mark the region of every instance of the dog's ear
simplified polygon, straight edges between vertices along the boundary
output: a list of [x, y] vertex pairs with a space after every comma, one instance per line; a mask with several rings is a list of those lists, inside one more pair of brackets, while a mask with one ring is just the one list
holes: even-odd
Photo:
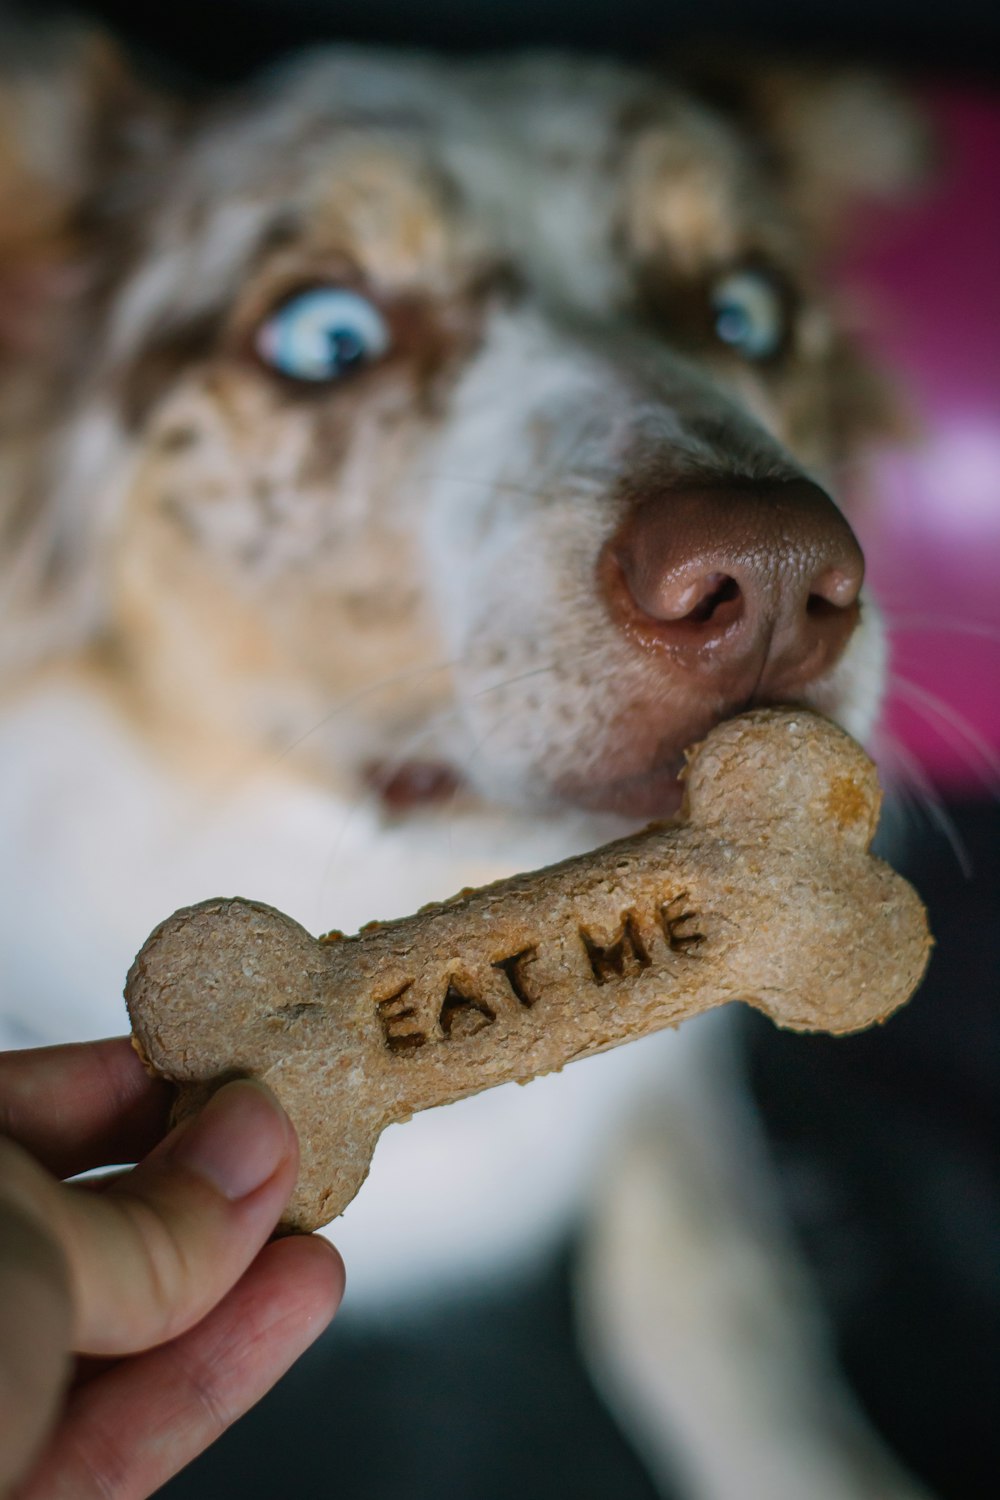
[[681, 72], [695, 92], [720, 112], [734, 119], [759, 143], [765, 162], [776, 176], [799, 221], [818, 249], [837, 243], [850, 220], [850, 210], [861, 202], [902, 200], [918, 192], [930, 174], [934, 156], [931, 131], [918, 106], [901, 84], [870, 70], [799, 62], [734, 61], [701, 53], [684, 60]]
[[93, 282], [102, 247], [100, 230], [123, 197], [122, 183], [140, 176], [134, 157], [148, 156], [167, 125], [167, 113], [152, 92], [139, 83], [119, 49], [103, 35], [64, 27], [29, 32], [5, 27], [0, 35], [0, 362], [43, 356], [58, 342], [64, 317]]
[[81, 183], [85, 103], [77, 55], [81, 40], [62, 36], [31, 44], [21, 33], [3, 37], [3, 63], [0, 72], [0, 355], [32, 352], [73, 263], [72, 221]]
[[156, 160], [177, 129], [176, 113], [136, 80], [119, 51], [100, 37], [74, 29], [12, 31], [5, 21], [0, 28], [0, 429], [0, 612], [10, 625], [0, 641], [0, 671], [16, 668], [48, 649], [50, 641], [80, 640], [89, 619], [85, 552], [76, 535], [88, 522], [79, 508], [57, 497], [50, 466], [58, 464], [60, 435], [93, 346], [103, 293], [126, 244], [137, 207], [157, 191]]
[[[761, 164], [798, 225], [804, 254], [818, 263], [830, 263], [849, 240], [865, 205], [905, 201], [918, 196], [931, 178], [936, 156], [931, 126], [903, 85], [868, 69], [802, 62], [743, 59], [700, 51], [687, 54], [677, 65], [681, 77], [696, 96], [737, 128], [743, 139], [756, 146]], [[908, 440], [914, 436], [914, 421], [890, 379], [884, 376], [852, 329], [856, 315], [848, 299], [840, 304], [837, 334], [825, 361], [825, 378], [829, 447], [837, 461], [850, 460], [859, 449], [873, 442]], [[816, 422], [811, 407], [803, 419], [808, 429]]]
[[862, 202], [902, 200], [919, 191], [929, 173], [932, 155], [930, 129], [906, 91], [879, 75], [862, 70], [836, 71], [786, 67], [763, 72], [758, 82], [759, 116], [787, 177], [788, 189], [802, 220], [821, 241], [835, 241], [853, 206]]
[[[904, 202], [920, 195], [931, 177], [935, 155], [930, 124], [901, 83], [866, 69], [780, 64], [760, 67], [751, 81], [752, 107], [784, 193], [819, 261], [829, 261], [849, 242], [866, 206]], [[834, 451], [847, 460], [871, 443], [911, 441], [915, 434], [915, 420], [898, 388], [859, 338], [859, 310], [848, 297], [840, 300], [841, 331], [829, 355], [827, 373]]]

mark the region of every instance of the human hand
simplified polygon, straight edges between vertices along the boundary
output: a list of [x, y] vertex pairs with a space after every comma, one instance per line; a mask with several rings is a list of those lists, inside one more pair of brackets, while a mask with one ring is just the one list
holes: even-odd
[[[292, 1127], [269, 1092], [247, 1081], [228, 1085], [196, 1116], [165, 1135], [170, 1092], [147, 1076], [126, 1038], [0, 1054], [0, 1496], [29, 1500], [145, 1500], [261, 1397], [330, 1321], [343, 1291], [343, 1266], [335, 1250], [316, 1236], [267, 1242], [295, 1182], [299, 1152]], [[94, 1167], [137, 1160], [138, 1167], [110, 1178], [68, 1184], [58, 1180]]]

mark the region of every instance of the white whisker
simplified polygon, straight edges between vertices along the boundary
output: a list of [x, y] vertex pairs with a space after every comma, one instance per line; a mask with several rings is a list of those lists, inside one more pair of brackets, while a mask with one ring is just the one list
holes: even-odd
[[928, 822], [937, 828], [949, 845], [963, 877], [967, 880], [973, 879], [974, 869], [971, 857], [954, 822], [920, 762], [896, 737], [883, 730], [883, 739], [911, 786], [908, 790], [914, 794], [915, 805], [923, 812]]
[[405, 683], [410, 683], [454, 668], [458, 664], [453, 660], [446, 660], [427, 666], [410, 668], [383, 678], [344, 698], [312, 725], [275, 755], [275, 763], [279, 763], [288, 757], [308, 739], [341, 715], [373, 697]]
[[550, 497], [550, 492], [542, 487], [534, 487], [505, 480], [482, 476], [465, 476], [438, 472], [422, 476], [424, 482], [467, 485], [486, 488], [497, 493], [510, 493], [534, 500], [544, 500]]
[[893, 678], [895, 690], [954, 748], [965, 753], [970, 748], [980, 756], [989, 771], [989, 776], [965, 754], [963, 758], [970, 769], [980, 776], [993, 796], [1000, 802], [1000, 755], [966, 718], [945, 701], [929, 690], [896, 672]]
[[985, 621], [965, 621], [952, 617], [943, 617], [930, 614], [891, 614], [887, 620], [890, 635], [948, 633], [984, 639], [1000, 645], [1000, 627]]
[[509, 677], [478, 690], [470, 696], [474, 698], [479, 698], [491, 693], [500, 691], [524, 681], [543, 675], [551, 673], [556, 669], [556, 662], [544, 666], [531, 669], [523, 673]]

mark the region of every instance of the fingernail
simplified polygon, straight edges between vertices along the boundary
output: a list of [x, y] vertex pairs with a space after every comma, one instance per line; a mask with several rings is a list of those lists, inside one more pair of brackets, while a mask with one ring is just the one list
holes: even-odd
[[225, 1086], [211, 1098], [193, 1124], [181, 1134], [171, 1155], [173, 1161], [207, 1181], [228, 1199], [235, 1201], [250, 1195], [271, 1178], [291, 1149], [291, 1128], [278, 1102], [266, 1088], [249, 1080], [240, 1080]]

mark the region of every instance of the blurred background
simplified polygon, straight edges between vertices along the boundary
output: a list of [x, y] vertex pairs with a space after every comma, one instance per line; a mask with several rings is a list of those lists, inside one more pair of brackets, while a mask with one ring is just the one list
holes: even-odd
[[[843, 1365], [874, 1424], [933, 1495], [959, 1500], [995, 1495], [1000, 1462], [1000, 1126], [996, 1108], [1000, 1036], [1000, 282], [1000, 6], [960, 0], [945, 8], [898, 0], [842, 0], [836, 11], [819, 0], [477, 0], [362, 0], [97, 1], [76, 7], [108, 22], [154, 69], [182, 86], [237, 78], [290, 47], [325, 39], [469, 49], [547, 44], [642, 56], [687, 39], [866, 61], [903, 72], [925, 104], [939, 140], [936, 174], [920, 201], [871, 218], [837, 270], [880, 363], [895, 372], [915, 421], [911, 445], [878, 455], [864, 483], [873, 498], [860, 528], [893, 640], [893, 673], [880, 755], [893, 777], [906, 834], [903, 867], [927, 900], [938, 945], [922, 993], [887, 1030], [833, 1043], [782, 1034], [748, 1011], [743, 1023], [746, 1073], [781, 1164], [787, 1209], [821, 1286]], [[593, 1391], [576, 1349], [570, 1305], [571, 1244], [511, 1287], [376, 1322], [345, 1317], [260, 1409], [166, 1491], [171, 1497], [310, 1494], [382, 1497], [654, 1497], [654, 1486]], [[839, 1254], [844, 1235], [863, 1225], [873, 1248], [865, 1274]]]
[[19, 8], [37, 16], [42, 9], [85, 12], [101, 18], [129, 40], [146, 47], [157, 64], [204, 77], [235, 79], [283, 50], [329, 39], [469, 50], [549, 45], [639, 56], [682, 39], [706, 37], [771, 48], [822, 49], [824, 55], [848, 54], [897, 66], [947, 68], [987, 77], [996, 64], [1000, 22], [992, 0], [958, 0], [947, 8], [898, 0], [841, 0], [834, 10], [822, 0], [591, 0], [205, 0], [148, 0], [140, 6], [125, 0], [35, 0]]

